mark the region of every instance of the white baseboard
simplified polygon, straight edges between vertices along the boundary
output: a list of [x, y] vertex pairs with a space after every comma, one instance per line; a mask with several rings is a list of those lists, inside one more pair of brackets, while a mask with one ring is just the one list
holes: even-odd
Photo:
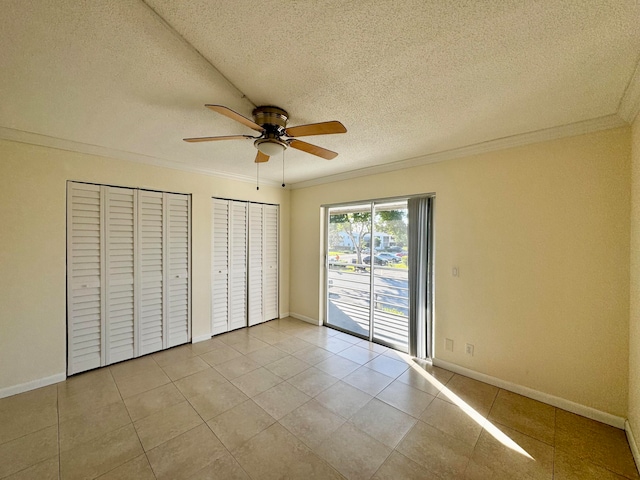
[[57, 383], [66, 380], [66, 374], [65, 372], [42, 378], [28, 382], [0, 389], [0, 398], [3, 398], [32, 390]]
[[212, 336], [211, 334], [207, 334], [205, 335], [201, 335], [196, 337], [192, 337], [192, 342], [193, 344], [208, 340], [212, 338]]
[[282, 312], [284, 313], [280, 313], [279, 317], [280, 319], [289, 317], [290, 316], [291, 316], [289, 312]]
[[621, 429], [625, 429], [625, 419], [572, 401], [510, 382], [475, 371], [434, 357], [432, 361], [434, 365], [451, 371], [495, 386], [562, 409]]
[[321, 324], [318, 320], [299, 314], [292, 312], [290, 314], [291, 318], [292, 317], [306, 322], [314, 325], [318, 326]]
[[624, 428], [627, 436], [628, 442], [630, 446], [636, 465], [636, 467], [640, 474], [640, 451], [637, 444], [630, 424], [626, 419]]

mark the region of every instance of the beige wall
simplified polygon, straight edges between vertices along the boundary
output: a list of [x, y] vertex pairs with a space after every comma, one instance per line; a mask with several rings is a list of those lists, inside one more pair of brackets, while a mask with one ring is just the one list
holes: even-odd
[[[322, 259], [320, 240], [320, 204], [431, 192], [436, 192], [435, 229], [435, 357], [473, 370], [622, 417], [626, 417], [628, 382], [630, 163], [630, 130], [623, 128], [574, 137], [346, 181], [294, 190], [291, 199], [291, 312], [315, 319], [320, 318], [319, 295]], [[466, 342], [475, 344], [475, 356], [465, 356], [463, 347]], [[454, 352], [444, 351], [444, 338], [454, 339]], [[452, 277], [452, 266], [459, 266], [459, 277]]]
[[631, 216], [631, 254], [630, 319], [629, 342], [629, 398], [628, 419], [637, 440], [640, 433], [640, 114], [632, 125], [632, 175], [631, 185], [632, 193]]
[[210, 334], [210, 197], [215, 196], [280, 204], [281, 217], [280, 312], [289, 312], [289, 192], [281, 188], [261, 187], [259, 192], [251, 184], [106, 158], [0, 140], [0, 389], [33, 381], [64, 372], [66, 368], [66, 319], [65, 315], [66, 269], [66, 180], [72, 180], [132, 187], [137, 187], [192, 194], [192, 336], [197, 337]]
[[[319, 319], [321, 204], [429, 192], [436, 192], [436, 356], [446, 361], [619, 416], [629, 416], [636, 433], [640, 428], [640, 295], [640, 235], [640, 193], [640, 126], [637, 119], [633, 129], [634, 161], [633, 179], [634, 209], [630, 209], [631, 130], [623, 128], [294, 191], [290, 192], [264, 186], [256, 193], [254, 185], [116, 160], [0, 140], [0, 272], [0, 389], [57, 374], [65, 371], [65, 214], [66, 180], [72, 180], [191, 193], [193, 200], [193, 336], [209, 333], [210, 196], [281, 203], [281, 310]], [[467, 342], [475, 344], [475, 357], [464, 356], [463, 345]], [[454, 353], [443, 350], [444, 338], [454, 338]], [[460, 268], [460, 277], [450, 275], [454, 264]], [[631, 218], [633, 252], [628, 250]], [[631, 284], [629, 288], [629, 258], [631, 254]], [[629, 291], [632, 297], [629, 329]]]

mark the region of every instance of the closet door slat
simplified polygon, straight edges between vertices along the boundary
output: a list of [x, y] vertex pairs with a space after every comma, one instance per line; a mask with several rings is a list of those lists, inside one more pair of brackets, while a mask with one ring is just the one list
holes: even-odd
[[68, 319], [67, 333], [68, 343], [68, 354], [67, 371], [70, 375], [98, 367], [102, 364], [103, 321], [102, 258], [103, 247], [102, 224], [102, 198], [100, 186], [80, 184], [69, 182], [67, 186], [67, 297]]
[[228, 320], [229, 310], [228, 306], [229, 298], [229, 257], [230, 253], [229, 246], [229, 226], [230, 222], [229, 215], [229, 201], [217, 199], [213, 199], [212, 208], [213, 212], [212, 227], [212, 247], [211, 251], [212, 265], [212, 292], [211, 299], [212, 333], [214, 335], [228, 331]]
[[164, 198], [166, 204], [165, 211], [166, 224], [165, 231], [166, 244], [165, 270], [165, 287], [166, 305], [165, 309], [166, 321], [166, 347], [168, 348], [188, 342], [191, 336], [190, 323], [190, 196], [184, 195], [165, 193]]
[[233, 330], [247, 326], [247, 223], [248, 204], [246, 202], [230, 201], [229, 228], [230, 231], [229, 236], [230, 248], [229, 261], [230, 265], [229, 269], [228, 300], [229, 315], [228, 320], [228, 330]]
[[264, 257], [263, 294], [263, 317], [265, 322], [279, 317], [278, 304], [278, 284], [279, 272], [278, 268], [279, 262], [278, 247], [279, 249], [278, 226], [278, 214], [279, 210], [277, 205], [264, 205], [264, 237], [263, 241], [264, 247]]
[[164, 284], [164, 251], [163, 238], [164, 224], [163, 211], [164, 205], [163, 194], [158, 192], [139, 191], [138, 197], [139, 241], [139, 311], [138, 354], [142, 355], [158, 351], [163, 348], [164, 328], [164, 311], [163, 306]]
[[249, 291], [248, 304], [248, 323], [250, 327], [264, 321], [263, 314], [263, 265], [264, 261], [263, 242], [264, 233], [263, 230], [263, 204], [249, 203], [249, 210], [248, 276], [248, 287]]
[[105, 350], [105, 361], [106, 365], [129, 359], [134, 357], [134, 337], [135, 295], [134, 291], [136, 238], [137, 228], [137, 193], [134, 189], [110, 187], [102, 187], [105, 192], [104, 198], [105, 206], [105, 270], [106, 274], [105, 303], [106, 307], [105, 316], [106, 325]]

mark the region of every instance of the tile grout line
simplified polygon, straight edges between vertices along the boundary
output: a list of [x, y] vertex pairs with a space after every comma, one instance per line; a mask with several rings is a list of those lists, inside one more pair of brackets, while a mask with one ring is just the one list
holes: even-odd
[[[483, 424], [480, 434], [476, 440], [474, 444], [473, 449], [471, 453], [471, 457], [469, 459], [465, 468], [465, 476], [467, 471], [472, 460], [475, 451], [479, 441], [480, 437], [485, 430], [485, 426]], [[499, 394], [500, 390], [499, 388], [495, 395], [487, 412], [484, 423], [486, 424], [487, 422], [492, 423], [489, 419], [490, 413], [494, 406]], [[453, 374], [445, 386], [450, 382], [451, 382], [454, 377], [459, 374]]]
[[[243, 445], [250, 441], [250, 440], [258, 435], [275, 424], [279, 425], [288, 432], [293, 435], [296, 440], [307, 447], [311, 453], [317, 456], [317, 454], [307, 446], [298, 438], [290, 432], [289, 431], [285, 426], [280, 423], [280, 419], [274, 419], [275, 421], [274, 423], [254, 435], [246, 440], [243, 444]], [[248, 477], [253, 479], [254, 477], [249, 474], [244, 468], [240, 462], [233, 453], [227, 449], [227, 450], [236, 462], [247, 475]], [[282, 358], [285, 358], [289, 357], [296, 358], [294, 354], [283, 350], [274, 345], [267, 342], [264, 342], [269, 346], [276, 348], [281, 351], [282, 351], [288, 355], [284, 357]], [[289, 385], [299, 391], [296, 387], [288, 382], [288, 379], [284, 379], [285, 378], [279, 377], [283, 379], [278, 385], [285, 383]], [[323, 459], [319, 457], [318, 457], [320, 460], [326, 464], [335, 471], [337, 472], [337, 470], [330, 465]], [[257, 404], [253, 398], [254, 397], [249, 397], [249, 401], [250, 400], [256, 405], [260, 408], [263, 408]], [[303, 361], [303, 363], [307, 364], [309, 366], [303, 371], [305, 371], [312, 367], [314, 365], [308, 364], [309, 363]], [[310, 397], [303, 405], [310, 402], [314, 397], [308, 396]], [[245, 358], [248, 354], [242, 354], [242, 352], [240, 352]], [[291, 335], [287, 334], [291, 337], [298, 338]], [[276, 361], [270, 363], [274, 363], [280, 360], [276, 360]], [[301, 407], [302, 405], [298, 406], [296, 409]], [[280, 341], [275, 343], [278, 343], [283, 340], [278, 340]], [[249, 336], [250, 334], [250, 328], [249, 330]], [[254, 336], [253, 338], [258, 338]], [[249, 352], [249, 355], [251, 353], [253, 352]], [[210, 428], [208, 424], [206, 425]], [[222, 445], [226, 448], [224, 444]], [[274, 329], [274, 331], [278, 331], [276, 330]], [[260, 366], [264, 367], [264, 365]], [[215, 432], [211, 432], [214, 433], [215, 436]], [[258, 480], [260, 479], [256, 479], [254, 480]], [[301, 373], [303, 372], [298, 372]]]
[[[152, 450], [161, 446], [172, 440], [193, 430], [199, 427], [203, 424], [207, 426], [215, 437], [215, 434], [210, 428], [207, 423], [204, 419], [195, 408], [190, 401], [175, 384], [176, 381], [195, 375], [200, 372], [195, 372], [191, 374], [174, 380], [169, 377], [170, 382], [166, 384], [150, 389], [144, 392], [140, 392], [139, 394], [143, 394], [153, 390], [164, 386], [170, 384], [178, 391], [183, 398], [185, 402], [189, 404], [189, 405], [199, 417], [202, 421], [202, 423], [181, 433], [180, 434], [165, 441], [160, 444], [155, 446]], [[145, 456], [155, 478], [157, 478], [157, 475], [150, 460], [149, 461], [148, 453], [142, 445], [142, 443], [129, 412], [128, 412], [133, 425], [137, 435]], [[163, 373], [167, 374], [166, 373], [163, 368], [159, 365], [155, 359], [151, 356], [157, 367], [161, 369]], [[194, 355], [189, 358], [200, 358], [200, 355]], [[204, 468], [212, 464], [213, 462], [207, 464]], [[214, 367], [208, 364], [210, 369]], [[226, 446], [220, 442], [223, 446], [226, 450]], [[144, 417], [142, 418], [147, 418], [153, 414]], [[128, 410], [125, 403], [125, 408]], [[184, 344], [187, 345], [193, 345], [191, 344]], [[124, 398], [123, 401], [124, 404]]]
[[[56, 421], [55, 423], [24, 434], [0, 443], [0, 447], [34, 434], [55, 426], [56, 428], [56, 436], [57, 442], [56, 449], [57, 453], [51, 456], [30, 465], [27, 465], [26, 467], [9, 474], [9, 476], [22, 472], [36, 465], [43, 463], [52, 458], [58, 457], [58, 477], [60, 477], [60, 430], [59, 421], [60, 415], [58, 411], [58, 383], [52, 385], [48, 385], [40, 388], [47, 388], [55, 386], [56, 390]], [[21, 392], [25, 394], [29, 392]]]
[[[207, 422], [197, 410], [188, 397], [185, 396], [175, 384], [174, 380], [170, 380], [173, 385], [181, 394], [193, 409], [195, 412], [201, 419], [203, 423], [220, 443], [226, 451], [234, 460], [240, 467], [245, 474], [250, 478], [252, 478], [232, 453], [211, 428]], [[215, 460], [209, 463], [198, 471], [201, 471], [211, 465], [215, 462]], [[182, 435], [201, 426], [199, 425], [181, 434]], [[190, 376], [195, 375], [200, 372], [196, 372], [191, 375], [188, 375], [181, 378], [187, 378]], [[216, 371], [214, 367], [210, 365], [209, 367]], [[166, 443], [172, 439], [170, 439], [160, 445], [162, 445]], [[224, 378], [230, 383], [232, 383], [228, 379]], [[200, 355], [194, 355], [199, 358], [200, 358]], [[251, 400], [250, 396], [248, 400]], [[176, 381], [179, 380], [181, 379], [176, 379]], [[200, 359], [203, 361], [205, 360]], [[207, 353], [209, 352], [204, 352]], [[211, 417], [214, 418], [216, 417]], [[176, 438], [178, 437], [173, 437]], [[158, 447], [153, 447], [156, 448]]]
[[[155, 479], [156, 477], [157, 480], [157, 474], [153, 467], [153, 466], [148, 456], [148, 454], [143, 445], [140, 438], [137, 430], [134, 423], [128, 408], [125, 402], [125, 408], [126, 408], [131, 420], [132, 420], [132, 424], [138, 438], [138, 440], [140, 444], [148, 464]], [[123, 398], [123, 402], [124, 404], [124, 400]]]
[[[129, 418], [141, 448], [154, 477], [154, 478], [158, 479], [156, 473], [153, 469], [153, 467], [150, 462], [146, 451], [143, 446], [134, 422], [132, 418], [128, 408], [125, 402], [119, 387], [111, 370], [109, 366], [106, 367], [109, 368], [109, 372], [119, 394], [120, 398]], [[133, 459], [131, 459], [115, 467], [111, 470], [102, 474], [103, 475], [112, 471], [127, 463]], [[154, 361], [157, 366], [157, 363], [150, 354], [149, 358]]]
[[[58, 406], [58, 391], [57, 384], [54, 384], [56, 389], [56, 437], [57, 441], [56, 448], [57, 454], [39, 461], [35, 463], [28, 465], [24, 468], [9, 474], [9, 477], [25, 471], [50, 459], [56, 457], [58, 458], [58, 477], [60, 480], [61, 476], [60, 445], [59, 413]], [[0, 445], [1, 446], [47, 429], [54, 425], [49, 425], [44, 427], [17, 437], [2, 443]], [[40, 387], [44, 389], [48, 387]]]
[[[332, 465], [326, 460], [316, 453], [312, 447], [308, 445], [294, 433], [289, 430], [286, 426], [281, 423], [281, 420], [294, 411], [316, 399], [308, 395], [307, 396], [311, 397], [307, 401], [295, 408], [293, 410], [274, 422], [279, 425], [296, 439], [296, 441], [308, 449], [310, 454], [315, 455], [318, 459], [340, 475], [341, 477], [347, 479], [339, 471], [339, 470]], [[333, 412], [336, 415], [345, 420], [342, 425], [349, 420]], [[286, 380], [282, 383], [288, 383]], [[292, 387], [297, 389], [293, 384]], [[323, 440], [320, 444], [321, 444], [325, 441]]]
[[[245, 474], [251, 479], [259, 480], [261, 479], [254, 479], [246, 470], [240, 462], [233, 453], [212, 430], [208, 423], [205, 423], [209, 429], [229, 454], [240, 467]], [[247, 439], [241, 446], [247, 443], [252, 439], [276, 423], [280, 422], [274, 418], [275, 422], [266, 427], [266, 428]], [[253, 399], [247, 395], [248, 399], [237, 405], [242, 405], [248, 401], [252, 401], [257, 407], [263, 409]], [[231, 408], [219, 414], [211, 418], [213, 419], [236, 407]], [[240, 446], [236, 448], [236, 450], [240, 448]], [[265, 411], [267, 414], [269, 413]]]
[[[212, 432], [235, 461], [247, 475], [250, 479], [259, 480], [261, 479], [254, 479], [254, 477], [249, 474], [244, 467], [236, 457], [231, 450], [228, 449], [215, 433], [211, 429], [211, 427], [207, 424], [208, 427]], [[260, 432], [257, 433], [246, 440], [243, 444], [236, 448], [236, 450], [247, 443], [252, 439], [276, 423], [279, 423], [277, 419], [274, 423], [268, 426]], [[254, 401], [250, 396], [244, 403], [248, 401]], [[255, 402], [252, 403], [256, 404], [260, 409], [261, 407]], [[224, 412], [220, 414], [221, 416]]]

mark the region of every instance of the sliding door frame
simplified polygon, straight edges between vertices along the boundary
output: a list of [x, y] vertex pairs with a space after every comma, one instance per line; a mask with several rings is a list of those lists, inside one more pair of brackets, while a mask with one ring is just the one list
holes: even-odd
[[[426, 284], [420, 287], [427, 289], [425, 309], [429, 328], [425, 328], [424, 348], [417, 348], [423, 358], [429, 358], [433, 351], [434, 297], [435, 291], [434, 278], [433, 274], [435, 257], [434, 252], [434, 223], [435, 193], [427, 193], [410, 195], [390, 197], [326, 204], [321, 205], [321, 212], [322, 224], [321, 233], [322, 247], [321, 251], [324, 258], [321, 274], [320, 303], [323, 309], [321, 313], [322, 324], [327, 327], [376, 343], [392, 348], [394, 346], [374, 337], [374, 315], [373, 311], [374, 289], [374, 270], [375, 262], [371, 262], [370, 275], [369, 306], [369, 328], [368, 335], [364, 335], [344, 329], [332, 324], [328, 323], [329, 311], [329, 236], [330, 208], [366, 205], [370, 205], [371, 219], [371, 225], [370, 240], [372, 249], [370, 255], [374, 255], [374, 239], [375, 230], [373, 226], [377, 205], [396, 202], [407, 201], [411, 198], [424, 197], [429, 197], [429, 207], [425, 221], [428, 228], [427, 237], [427, 250], [425, 254], [428, 259], [428, 272]], [[412, 351], [412, 345], [408, 344], [408, 351]]]

